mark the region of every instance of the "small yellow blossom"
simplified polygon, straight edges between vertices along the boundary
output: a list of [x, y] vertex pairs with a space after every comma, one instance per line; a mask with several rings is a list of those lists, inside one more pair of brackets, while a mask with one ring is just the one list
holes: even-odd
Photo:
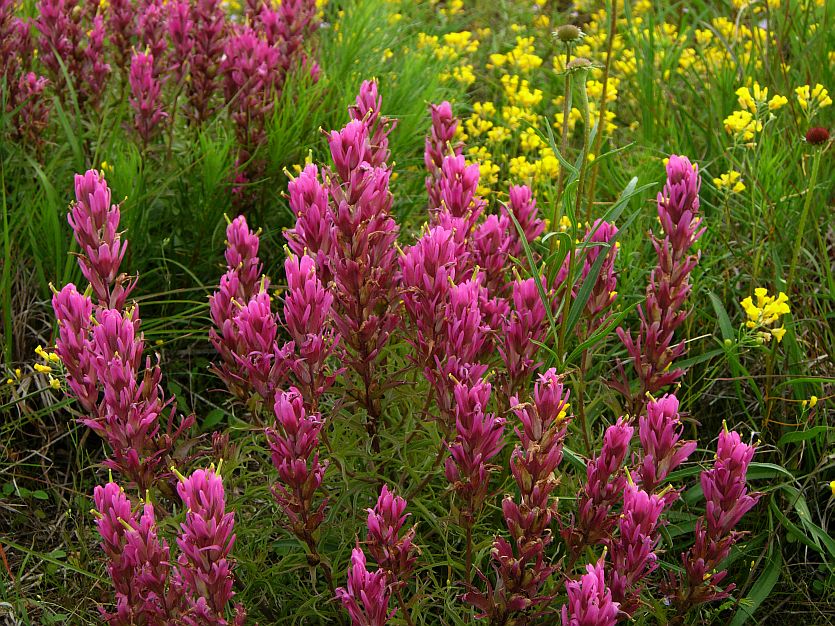
[[770, 99], [768, 103], [768, 107], [769, 111], [774, 111], [778, 110], [784, 106], [788, 103], [788, 99], [784, 96], [777, 94]]
[[729, 170], [728, 172], [723, 174], [718, 178], [714, 178], [713, 181], [718, 189], [726, 189], [733, 193], [740, 193], [746, 188], [741, 179], [741, 173], [734, 170]]
[[822, 84], [817, 84], [812, 89], [809, 84], [795, 88], [795, 92], [799, 105], [808, 116], [812, 117], [817, 110], [832, 105], [832, 100], [827, 90]]
[[786, 332], [785, 326], [770, 328], [778, 322], [783, 315], [790, 313], [787, 294], [781, 292], [776, 296], [769, 296], [766, 288], [756, 288], [755, 292], [756, 302], [749, 296], [744, 299], [740, 303], [747, 316], [746, 326], [751, 329], [761, 329], [758, 336], [767, 342], [772, 336], [780, 343]]
[[763, 124], [758, 120], [747, 110], [734, 111], [734, 112], [723, 121], [725, 129], [729, 133], [747, 142], [753, 140], [756, 133], [762, 131]]
[[33, 366], [35, 370], [35, 371], [39, 373], [50, 373], [52, 372], [52, 368], [50, 366], [37, 363]]

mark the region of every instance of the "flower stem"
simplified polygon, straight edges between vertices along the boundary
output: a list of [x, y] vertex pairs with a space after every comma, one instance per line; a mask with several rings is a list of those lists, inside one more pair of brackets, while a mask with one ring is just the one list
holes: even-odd
[[791, 263], [790, 265], [788, 278], [786, 282], [786, 293], [791, 296], [794, 279], [807, 219], [810, 210], [813, 191], [816, 185], [820, 166], [822, 151], [821, 149], [816, 149], [814, 154], [811, 173], [802, 211], [796, 235]]

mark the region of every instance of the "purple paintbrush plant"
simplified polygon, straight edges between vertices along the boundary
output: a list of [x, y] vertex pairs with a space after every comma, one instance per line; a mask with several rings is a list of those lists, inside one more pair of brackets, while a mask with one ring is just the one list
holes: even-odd
[[568, 414], [568, 394], [555, 370], [550, 369], [541, 375], [535, 385], [532, 402], [522, 402], [516, 397], [510, 398], [511, 409], [522, 425], [514, 429], [519, 441], [511, 455], [510, 469], [519, 491], [518, 501], [509, 495], [502, 501], [502, 510], [511, 541], [497, 536], [492, 549], [492, 566], [496, 573], [495, 585], [482, 575], [487, 582], [486, 593], [471, 591], [463, 597], [481, 611], [481, 617], [489, 618], [492, 624], [523, 623], [533, 612], [546, 606], [553, 597], [543, 591], [544, 585], [556, 568], [550, 562], [546, 550], [553, 540], [551, 526], [557, 515], [557, 500], [552, 494], [560, 482], [555, 473], [562, 458], [562, 449], [570, 418]]
[[129, 79], [132, 97], [130, 103], [134, 110], [134, 127], [144, 146], [148, 144], [158, 130], [162, 121], [167, 118], [167, 114], [164, 110], [160, 99], [161, 83], [155, 76], [154, 68], [155, 58], [152, 54], [136, 52], [132, 57], [130, 67]]
[[694, 546], [682, 556], [684, 571], [674, 583], [673, 604], [681, 615], [698, 604], [726, 598], [736, 585], [730, 584], [723, 589], [718, 586], [727, 577], [727, 570], [719, 569], [730, 553], [731, 548], [739, 539], [742, 534], [734, 530], [744, 515], [758, 503], [762, 493], [748, 493], [746, 481], [747, 470], [755, 452], [755, 446], [743, 443], [738, 433], [724, 428], [719, 436], [715, 461], [712, 468], [702, 471], [700, 480], [706, 503], [704, 515], [697, 520]]
[[127, 241], [123, 241], [119, 231], [120, 205], [111, 203], [111, 192], [102, 174], [95, 170], [88, 170], [85, 175], [75, 175], [75, 202], [71, 204], [68, 219], [80, 248], [78, 262], [84, 276], [90, 283], [100, 306], [121, 310], [136, 283], [120, 272], [120, 266], [127, 249]]
[[366, 544], [369, 552], [381, 569], [385, 571], [391, 585], [405, 585], [412, 574], [419, 550], [414, 544], [416, 530], [414, 526], [400, 533], [409, 515], [405, 513], [407, 503], [405, 499], [396, 495], [384, 484], [373, 510], [368, 508]]
[[648, 393], [653, 394], [678, 380], [683, 374], [683, 369], [674, 367], [674, 362], [685, 353], [685, 342], [675, 340], [675, 332], [684, 322], [689, 312], [683, 308], [691, 289], [690, 274], [698, 262], [699, 254], [690, 254], [691, 249], [704, 232], [699, 213], [699, 191], [701, 182], [697, 168], [685, 157], [672, 155], [667, 165], [667, 181], [657, 200], [658, 217], [662, 227], [663, 239], [653, 236], [652, 241], [659, 261], [651, 273], [646, 295], [646, 301], [638, 307], [640, 327], [635, 335], [629, 330], [619, 327], [617, 333], [632, 360], [633, 368], [640, 383], [639, 389], [633, 393], [625, 380], [615, 386], [628, 400], [634, 413], [640, 413]]
[[385, 626], [396, 610], [389, 610], [389, 603], [391, 594], [388, 576], [382, 568], [372, 572], [368, 572], [365, 555], [360, 547], [353, 548], [348, 574], [346, 587], [336, 588], [336, 598], [340, 600], [343, 606], [348, 613], [354, 626]]
[[603, 558], [594, 565], [590, 564], [586, 565], [586, 573], [577, 580], [568, 580], [565, 585], [568, 598], [567, 604], [562, 607], [562, 626], [614, 626], [618, 620], [619, 604], [612, 599], [612, 593], [606, 586]]

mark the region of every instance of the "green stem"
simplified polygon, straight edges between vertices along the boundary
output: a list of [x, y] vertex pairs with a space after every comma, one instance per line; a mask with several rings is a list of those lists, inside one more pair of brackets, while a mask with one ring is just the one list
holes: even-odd
[[[610, 17], [607, 46], [607, 53], [602, 79], [602, 91], [597, 124], [597, 133], [593, 150], [595, 157], [599, 157], [602, 144], [604, 123], [607, 104], [608, 85], [611, 62], [612, 63], [613, 41], [616, 34], [617, 24], [617, 8], [615, 4], [610, 4], [609, 9], [610, 13]], [[587, 201], [589, 210], [593, 203], [597, 176], [600, 168], [595, 166], [592, 169], [591, 181], [588, 187], [588, 196]]]
[[791, 296], [794, 279], [801, 248], [806, 223], [811, 206], [811, 201], [813, 193], [817, 180], [820, 167], [821, 157], [823, 150], [816, 149], [813, 159], [812, 169], [801, 215], [797, 230], [789, 273], [786, 285], [786, 293]]
[[[563, 158], [566, 158], [567, 146], [568, 148], [569, 117], [572, 96], [571, 87], [571, 76], [565, 69], [564, 97], [563, 106], [563, 119], [560, 149]], [[556, 196], [553, 207], [551, 223], [551, 231], [556, 232], [559, 224], [560, 211], [565, 173], [565, 168], [560, 164], [558, 176]], [[571, 56], [571, 48], [567, 44], [566, 49], [565, 67], [567, 67]], [[551, 242], [551, 253], [555, 252], [557, 239], [556, 237], [552, 237]]]

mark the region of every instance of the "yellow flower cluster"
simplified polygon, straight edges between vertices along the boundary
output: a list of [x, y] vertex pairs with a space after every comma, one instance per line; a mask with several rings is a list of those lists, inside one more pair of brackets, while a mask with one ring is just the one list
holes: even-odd
[[60, 358], [55, 352], [47, 352], [42, 346], [38, 345], [35, 350], [35, 353], [42, 359], [43, 363], [35, 363], [32, 368], [38, 373], [47, 374], [50, 386], [54, 389], [60, 389], [60, 381], [56, 378], [52, 376], [53, 366], [61, 363]]
[[740, 87], [736, 92], [739, 105], [756, 116], [766, 108], [770, 111], [777, 111], [789, 102], [786, 97], [776, 93], [769, 101], [768, 96], [768, 87], [762, 88], [758, 82], [754, 81], [750, 90], [748, 87]]
[[725, 129], [729, 134], [733, 135], [735, 140], [739, 140], [750, 143], [763, 128], [763, 123], [747, 110], [738, 110], [729, 115], [723, 122]]
[[798, 103], [803, 111], [806, 113], [807, 117], [811, 119], [818, 110], [829, 106], [833, 103], [827, 89], [822, 84], [816, 84], [814, 88], [807, 84], [796, 88], [795, 91]]
[[488, 69], [501, 68], [526, 72], [539, 68], [543, 64], [543, 59], [535, 54], [534, 41], [534, 37], [526, 37], [516, 36], [516, 46], [506, 54], [501, 54], [495, 53], [490, 55], [490, 64], [487, 65]]
[[758, 329], [758, 337], [766, 342], [773, 336], [779, 344], [787, 331], [782, 324], [778, 327], [774, 326], [779, 322], [783, 315], [790, 313], [787, 294], [781, 292], [776, 296], [769, 296], [766, 288], [755, 288], [756, 304], [751, 296], [746, 297], [740, 303], [747, 316], [746, 327], [750, 329]]
[[742, 181], [740, 172], [734, 170], [730, 170], [726, 173], [721, 174], [719, 178], [714, 178], [713, 181], [717, 188], [717, 189], [730, 191], [732, 193], [739, 193], [745, 190], [745, 186]]

